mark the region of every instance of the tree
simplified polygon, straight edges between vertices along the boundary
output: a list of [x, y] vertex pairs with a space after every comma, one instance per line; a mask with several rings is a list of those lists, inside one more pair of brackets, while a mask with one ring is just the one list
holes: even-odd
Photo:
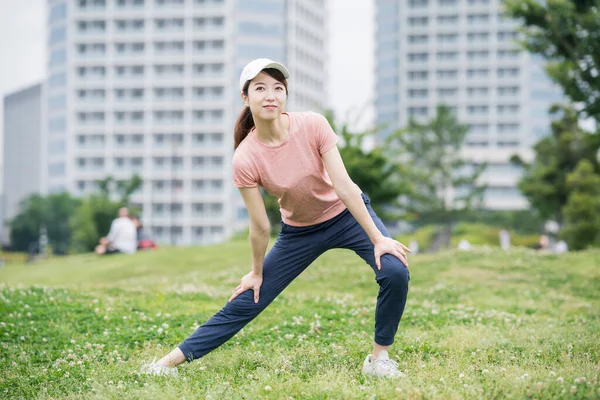
[[407, 127], [394, 132], [387, 140], [386, 147], [400, 160], [406, 165], [405, 171], [411, 187], [405, 203], [403, 205], [412, 219], [424, 222], [443, 222], [450, 231], [453, 222], [461, 215], [479, 206], [485, 186], [478, 183], [481, 173], [485, 170], [486, 164], [473, 165], [460, 154], [469, 127], [459, 123], [450, 108], [444, 105], [437, 106], [435, 117], [426, 123], [420, 123], [411, 118]]
[[36, 194], [30, 196], [21, 203], [21, 212], [10, 222], [11, 236], [11, 245], [15, 250], [22, 251], [28, 251], [31, 246], [38, 246], [40, 235], [42, 228], [46, 229], [48, 241], [54, 254], [65, 254], [69, 250], [71, 234], [69, 223], [69, 219], [79, 204], [79, 200], [71, 197], [68, 193], [64, 192], [43, 196]]
[[561, 86], [568, 97], [581, 108], [582, 112], [600, 122], [600, 3], [596, 0], [504, 0], [507, 14], [520, 20], [524, 24], [522, 45], [531, 52], [543, 55], [549, 61], [546, 66], [546, 70], [551, 79]]
[[555, 220], [561, 224], [563, 220], [562, 211], [568, 200], [570, 190], [567, 184], [567, 176], [574, 171], [581, 160], [588, 160], [597, 173], [599, 169], [597, 155], [600, 144], [599, 136], [585, 132], [578, 125], [579, 120], [576, 111], [569, 107], [555, 105], [550, 108], [551, 115], [560, 118], [553, 121], [551, 125], [551, 134], [543, 138], [534, 146], [535, 158], [531, 164], [527, 164], [518, 157], [513, 155], [512, 161], [522, 166], [525, 170], [518, 184], [519, 189], [543, 218]]
[[561, 235], [567, 242], [572, 249], [577, 250], [584, 249], [590, 246], [600, 246], [600, 175], [595, 173], [593, 164], [585, 159], [580, 161], [574, 171], [567, 176], [567, 184], [571, 190], [568, 196], [567, 203], [564, 208], [565, 223]]
[[398, 163], [386, 155], [385, 147], [379, 145], [367, 150], [364, 142], [366, 138], [375, 135], [377, 131], [351, 132], [347, 123], [337, 127], [333, 121], [333, 115], [330, 111], [326, 116], [332, 128], [342, 140], [339, 145], [339, 151], [350, 177], [371, 200], [371, 206], [378, 216], [384, 220], [391, 220], [399, 217], [399, 208], [398, 199], [403, 195], [408, 194], [408, 187], [405, 177], [404, 165]]
[[44, 226], [47, 231], [48, 241], [51, 246], [53, 253], [62, 255], [67, 253], [71, 246], [71, 239], [72, 235], [71, 228], [69, 221], [73, 214], [80, 204], [80, 200], [73, 197], [67, 192], [48, 195], [45, 199], [49, 212]]
[[41, 228], [48, 220], [48, 211], [46, 201], [42, 195], [34, 194], [21, 201], [19, 206], [21, 211], [8, 223], [10, 230], [10, 238], [11, 248], [17, 251], [29, 251], [31, 245], [38, 242]]

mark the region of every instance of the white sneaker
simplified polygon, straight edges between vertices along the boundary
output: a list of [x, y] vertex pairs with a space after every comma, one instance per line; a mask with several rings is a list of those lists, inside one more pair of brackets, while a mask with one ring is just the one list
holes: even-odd
[[389, 359], [388, 352], [383, 349], [379, 354], [377, 360], [372, 360], [372, 355], [370, 354], [367, 356], [363, 365], [362, 374], [376, 377], [393, 378], [397, 378], [406, 376], [398, 368], [398, 364], [394, 361]]
[[169, 367], [156, 363], [156, 359], [155, 357], [152, 363], [142, 365], [139, 373], [149, 375], [166, 376], [176, 376], [178, 372], [176, 367]]

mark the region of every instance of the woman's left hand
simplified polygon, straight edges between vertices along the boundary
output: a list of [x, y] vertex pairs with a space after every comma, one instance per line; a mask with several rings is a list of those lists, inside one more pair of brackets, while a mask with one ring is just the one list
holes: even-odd
[[383, 237], [375, 243], [374, 248], [374, 253], [376, 264], [378, 269], [381, 270], [381, 263], [380, 259], [382, 255], [386, 254], [390, 254], [398, 258], [407, 268], [408, 266], [407, 256], [406, 252], [412, 252], [409, 248], [403, 244], [391, 238]]

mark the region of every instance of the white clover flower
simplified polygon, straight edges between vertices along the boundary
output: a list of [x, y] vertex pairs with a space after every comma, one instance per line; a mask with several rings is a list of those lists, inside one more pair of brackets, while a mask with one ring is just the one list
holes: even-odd
[[273, 389], [269, 386], [265, 386], [264, 389], [266, 391], [270, 391]]

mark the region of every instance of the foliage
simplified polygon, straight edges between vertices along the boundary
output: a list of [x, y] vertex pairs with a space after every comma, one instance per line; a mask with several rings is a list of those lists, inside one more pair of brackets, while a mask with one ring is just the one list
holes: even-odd
[[540, 54], [548, 60], [546, 70], [551, 79], [561, 86], [568, 97], [579, 107], [585, 116], [590, 116], [600, 123], [600, 81], [598, 77], [600, 69], [600, 5], [597, 0], [551, 0], [547, 1], [531, 0], [504, 0], [507, 14], [520, 20], [523, 25], [524, 38], [521, 44], [530, 52]]
[[[92, 250], [100, 237], [108, 232], [112, 221], [116, 216], [119, 207], [128, 205], [130, 196], [142, 185], [142, 179], [136, 175], [129, 180], [116, 182], [110, 177], [98, 182], [100, 194], [92, 194], [83, 200], [76, 198], [65, 192], [43, 196], [36, 194], [30, 196], [21, 203], [21, 211], [9, 224], [11, 232], [11, 249], [17, 251], [28, 251], [38, 247], [42, 230], [46, 229], [48, 241], [54, 254], [66, 254], [73, 246], [76, 250], [85, 251]], [[110, 200], [117, 197], [117, 201]], [[137, 210], [131, 210], [133, 214]]]
[[550, 135], [541, 139], [534, 147], [535, 159], [531, 164], [527, 164], [517, 157], [513, 156], [513, 162], [517, 163], [524, 167], [525, 171], [518, 186], [533, 208], [537, 210], [543, 218], [552, 219], [561, 222], [563, 218], [562, 211], [568, 199], [570, 190], [567, 184], [567, 176], [574, 171], [581, 160], [588, 160], [596, 173], [600, 170], [598, 165], [597, 154], [600, 147], [600, 135], [587, 133], [578, 126], [579, 120], [576, 112], [569, 107], [555, 105], [551, 109], [551, 113], [558, 118], [552, 122]]
[[55, 254], [66, 254], [70, 246], [71, 230], [68, 222], [73, 211], [79, 204], [79, 200], [64, 192], [46, 196], [32, 195], [25, 199], [21, 204], [21, 212], [10, 222], [11, 236], [11, 246], [14, 251], [29, 251], [31, 246], [37, 248], [41, 231], [46, 228], [48, 242]]
[[559, 255], [516, 249], [507, 252], [476, 249], [468, 253], [458, 252], [414, 256], [411, 263], [411, 285], [407, 307], [389, 354], [408, 375], [402, 380], [367, 379], [360, 374], [362, 362], [371, 349], [377, 285], [370, 268], [351, 251], [336, 250], [326, 253], [290, 285], [276, 301], [232, 339], [203, 358], [181, 366], [177, 378], [139, 375], [140, 365], [167, 353], [222, 307], [245, 272], [251, 254], [246, 240], [211, 247], [170, 249], [100, 259], [89, 254], [65, 257], [34, 265], [7, 266], [0, 271], [0, 377], [2, 398], [141, 398], [182, 398], [198, 399], [284, 398], [311, 399], [418, 398], [437, 399], [488, 398], [585, 399], [598, 398], [598, 364], [600, 360], [600, 303], [598, 296], [600, 254], [598, 250]]
[[600, 246], [600, 175], [595, 173], [593, 165], [587, 160], [581, 160], [574, 171], [567, 176], [567, 181], [570, 191], [567, 203], [564, 208], [565, 222], [561, 235], [567, 242], [573, 250], [577, 250], [584, 249], [590, 246]]
[[[451, 247], [457, 248], [458, 243], [462, 240], [467, 240], [471, 245], [478, 246], [484, 245], [485, 246], [499, 247], [499, 233], [502, 227], [479, 223], [465, 222], [459, 222], [452, 227]], [[435, 236], [441, 227], [437, 225], [425, 225], [411, 233], [398, 235], [395, 238], [408, 246], [411, 240], [416, 240], [419, 245], [419, 252], [427, 252], [432, 244]], [[520, 233], [509, 228], [510, 227], [504, 227], [510, 232], [511, 246], [522, 247], [531, 247], [537, 243], [539, 239], [539, 233]]]
[[377, 145], [370, 149], [366, 149], [365, 139], [375, 136], [377, 131], [352, 132], [347, 123], [337, 127], [332, 113], [328, 113], [326, 116], [332, 128], [341, 139], [339, 146], [339, 150], [348, 174], [355, 184], [370, 198], [372, 208], [381, 219], [386, 220], [396, 219], [400, 216], [398, 212], [399, 205], [398, 200], [400, 196], [408, 194], [405, 169], [404, 165], [386, 155], [384, 146]]
[[477, 182], [486, 167], [485, 163], [474, 166], [460, 154], [468, 129], [468, 125], [460, 124], [448, 106], [441, 105], [436, 108], [436, 117], [423, 124], [411, 118], [407, 127], [394, 132], [387, 140], [386, 147], [392, 155], [406, 166], [404, 172], [411, 188], [406, 201], [403, 205], [412, 219], [430, 223], [439, 222], [450, 224], [468, 211], [478, 207], [485, 187]]

